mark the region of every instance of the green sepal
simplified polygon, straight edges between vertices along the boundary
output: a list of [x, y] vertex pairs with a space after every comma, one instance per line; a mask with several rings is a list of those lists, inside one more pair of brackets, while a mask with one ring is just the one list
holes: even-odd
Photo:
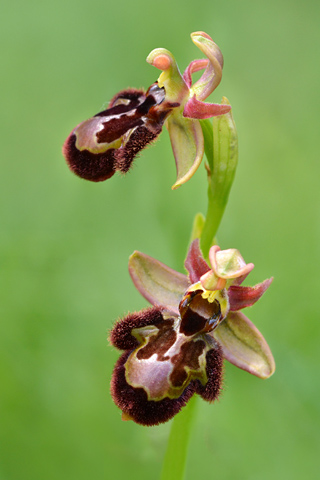
[[215, 330], [213, 335], [222, 347], [224, 356], [229, 362], [242, 369], [254, 375], [264, 379], [268, 378], [275, 372], [275, 364], [273, 356], [269, 347], [266, 341], [262, 335], [252, 322], [241, 312], [229, 312], [226, 319], [219, 325], [219, 328]]
[[190, 244], [196, 239], [201, 237], [202, 232], [205, 222], [205, 218], [203, 214], [199, 212], [195, 215], [193, 223], [192, 228], [190, 239]]

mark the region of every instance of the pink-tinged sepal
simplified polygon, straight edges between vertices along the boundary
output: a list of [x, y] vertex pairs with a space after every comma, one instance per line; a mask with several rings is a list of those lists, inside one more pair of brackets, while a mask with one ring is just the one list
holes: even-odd
[[188, 277], [174, 270], [155, 259], [143, 253], [136, 251], [129, 257], [129, 272], [134, 284], [143, 297], [147, 299], [152, 305], [161, 305], [174, 313], [179, 314], [178, 306], [184, 293], [187, 289], [189, 285]]
[[195, 96], [194, 96], [188, 100], [184, 107], [183, 116], [185, 117], [197, 119], [204, 119], [209, 118], [227, 113], [231, 110], [231, 105], [205, 103], [197, 100]]
[[275, 372], [275, 363], [270, 349], [266, 341], [260, 332], [248, 318], [242, 312], [229, 312], [226, 319], [220, 324], [219, 328], [215, 330], [213, 334], [215, 338], [222, 347], [224, 357], [230, 362], [236, 366], [254, 375], [264, 379], [269, 377]]
[[236, 311], [251, 306], [259, 300], [272, 283], [273, 279], [274, 278], [270, 278], [252, 287], [246, 286], [231, 285], [228, 291], [229, 300], [230, 306], [230, 311]]
[[191, 244], [189, 248], [187, 256], [185, 262], [185, 267], [189, 274], [190, 283], [192, 284], [198, 282], [201, 276], [210, 270], [209, 266], [203, 258], [200, 248], [199, 243], [199, 239], [195, 239]]

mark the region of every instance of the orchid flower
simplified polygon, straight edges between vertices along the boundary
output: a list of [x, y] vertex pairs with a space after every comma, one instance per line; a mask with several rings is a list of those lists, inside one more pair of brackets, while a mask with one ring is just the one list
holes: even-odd
[[[204, 152], [204, 140], [199, 120], [227, 113], [232, 108], [227, 104], [212, 104], [203, 102], [220, 83], [222, 75], [223, 59], [220, 49], [205, 32], [196, 32], [191, 34], [192, 40], [207, 58], [192, 61], [182, 76], [173, 55], [167, 50], [162, 48], [154, 49], [147, 58], [147, 62], [159, 69], [163, 70], [157, 82], [150, 86], [148, 90], [127, 89], [116, 94], [110, 102], [108, 108], [76, 126], [65, 141], [63, 148], [63, 154], [71, 170], [77, 175], [85, 179], [97, 182], [105, 180], [113, 176], [116, 171], [126, 173], [130, 168], [134, 159], [139, 152], [156, 139], [166, 123], [169, 132], [177, 169], [177, 181], [172, 188], [176, 188], [188, 180], [200, 165]], [[204, 70], [201, 78], [192, 85], [192, 74], [200, 70]]]
[[252, 374], [262, 378], [267, 378], [274, 373], [275, 367], [273, 356], [263, 336], [240, 310], [253, 305], [263, 294], [272, 282], [272, 277], [253, 287], [241, 286], [242, 282], [254, 267], [252, 263], [246, 264], [239, 252], [234, 249], [222, 250], [217, 246], [212, 246], [209, 253], [210, 267], [204, 260], [199, 247], [199, 241], [195, 240], [191, 245], [185, 263], [188, 276], [175, 271], [162, 263], [140, 252], [135, 252], [129, 259], [129, 271], [136, 288], [154, 306], [129, 315], [116, 323], [110, 334], [110, 342], [117, 348], [125, 351], [118, 361], [114, 370], [111, 385], [111, 393], [115, 403], [123, 411], [123, 419], [132, 420], [143, 425], [154, 425], [167, 421], [177, 413], [195, 393], [211, 403], [218, 397], [221, 389], [223, 358]]

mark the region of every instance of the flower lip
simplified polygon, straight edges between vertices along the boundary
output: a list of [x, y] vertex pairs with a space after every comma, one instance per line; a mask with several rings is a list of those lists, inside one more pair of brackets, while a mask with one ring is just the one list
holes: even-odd
[[128, 315], [123, 319], [117, 322], [110, 334], [110, 341], [115, 347], [125, 351], [118, 361], [113, 373], [111, 385], [111, 392], [113, 399], [125, 414], [125, 418], [133, 420], [144, 425], [155, 425], [166, 421], [173, 417], [186, 403], [195, 392], [209, 402], [213, 402], [219, 395], [222, 377], [222, 355], [221, 348], [215, 340], [206, 332], [192, 335], [191, 332], [182, 332], [177, 328], [181, 317], [168, 314], [161, 307], [153, 307]]
[[101, 181], [111, 177], [117, 171], [124, 173], [128, 171], [136, 155], [156, 138], [161, 131], [166, 118], [174, 106], [165, 101], [165, 90], [155, 82], [149, 87], [148, 91], [129, 89], [123, 91], [114, 96], [107, 109], [100, 112], [93, 117], [79, 124], [70, 134], [63, 147], [63, 153], [70, 168], [74, 173], [82, 178], [93, 181]]

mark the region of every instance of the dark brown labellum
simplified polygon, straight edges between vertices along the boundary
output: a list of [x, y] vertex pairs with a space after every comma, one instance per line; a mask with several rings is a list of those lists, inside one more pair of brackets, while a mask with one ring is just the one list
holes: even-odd
[[[199, 339], [196, 335], [188, 337], [177, 329], [181, 319], [177, 316], [172, 316], [161, 307], [153, 307], [129, 315], [117, 322], [110, 334], [110, 341], [115, 347], [126, 351], [119, 359], [113, 372], [111, 384], [111, 393], [114, 401], [124, 414], [136, 422], [145, 425], [156, 425], [169, 420], [184, 406], [193, 394], [197, 393], [207, 401], [213, 402], [218, 396], [221, 388], [223, 358], [221, 348], [210, 334], [200, 332]], [[186, 312], [197, 305], [192, 301], [197, 297], [199, 292], [192, 292], [180, 309], [186, 319]]]
[[125, 373], [125, 365], [130, 352], [125, 352], [119, 359], [114, 369], [111, 384], [111, 394], [115, 403], [122, 411], [128, 415], [137, 423], [147, 426], [157, 425], [165, 422], [169, 420], [182, 409], [195, 392], [196, 388], [195, 382], [187, 386], [179, 398], [173, 399], [167, 398], [157, 401], [148, 400], [147, 394], [143, 388], [135, 388], [127, 383]]
[[128, 171], [136, 155], [157, 137], [161, 131], [165, 119], [175, 105], [164, 103], [165, 91], [155, 83], [147, 91], [130, 89], [118, 93], [110, 102], [109, 108], [100, 112], [90, 119], [79, 124], [70, 134], [63, 147], [63, 153], [71, 170], [77, 175], [85, 179], [93, 181], [103, 181], [112, 176], [117, 170], [124, 173]]

